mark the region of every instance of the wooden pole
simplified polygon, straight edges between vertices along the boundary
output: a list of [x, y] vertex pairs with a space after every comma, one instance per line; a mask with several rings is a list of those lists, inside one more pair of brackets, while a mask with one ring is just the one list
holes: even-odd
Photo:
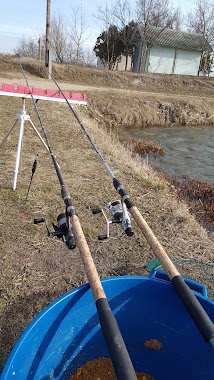
[[50, 10], [51, 0], [47, 0], [47, 5], [46, 22], [46, 44], [45, 61], [45, 65], [49, 70], [49, 65], [50, 47]]
[[39, 46], [38, 51], [38, 59], [41, 60], [42, 58], [42, 41], [41, 36], [38, 41]]

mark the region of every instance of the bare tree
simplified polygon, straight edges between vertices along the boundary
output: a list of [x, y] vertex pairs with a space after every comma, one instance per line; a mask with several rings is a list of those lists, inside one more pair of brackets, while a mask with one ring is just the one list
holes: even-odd
[[58, 16], [54, 15], [51, 21], [51, 47], [54, 58], [58, 63], [62, 63], [66, 62], [70, 60], [71, 54], [70, 52], [71, 46], [68, 40], [66, 23], [62, 15], [58, 13]]
[[83, 62], [85, 66], [95, 66], [95, 61], [96, 57], [94, 52], [91, 48], [87, 47], [85, 47], [83, 51]]
[[38, 56], [38, 43], [32, 38], [25, 38], [25, 36], [23, 36], [20, 40], [16, 49], [14, 49], [14, 53], [20, 55], [18, 56], [26, 57], [37, 58]]
[[133, 20], [133, 13], [131, 9], [130, 3], [126, 0], [118, 0], [120, 1], [116, 2], [112, 9], [111, 13], [115, 20], [117, 27], [120, 32], [120, 37], [122, 42], [123, 42], [125, 50], [126, 61], [125, 66], [125, 71], [127, 68], [128, 60], [128, 56], [132, 54], [132, 52], [130, 52], [131, 46], [130, 42], [133, 31], [134, 25], [135, 27], [135, 23]]
[[209, 75], [212, 70], [213, 64], [213, 58], [210, 53], [210, 49], [209, 44], [214, 48], [214, 4], [212, 4], [207, 0], [197, 0], [195, 3], [195, 8], [192, 12], [188, 14], [188, 19], [187, 24], [189, 31], [194, 32], [200, 34], [204, 36], [204, 42], [202, 47], [203, 49], [201, 58], [200, 69], [204, 74], [204, 75], [208, 74]]
[[115, 22], [118, 28], [118, 29], [122, 29], [132, 21], [133, 21], [134, 16], [133, 15], [130, 4], [128, 0], [118, 0], [112, 8], [110, 12], [114, 19], [114, 24]]
[[69, 27], [69, 33], [71, 40], [72, 44], [74, 47], [75, 52], [74, 53], [74, 61], [77, 66], [81, 61], [82, 49], [83, 44], [90, 38], [90, 36], [88, 32], [88, 27], [86, 23], [86, 19], [85, 14], [83, 11], [82, 5], [79, 6], [75, 8], [72, 8], [72, 12], [71, 19]]
[[195, 9], [188, 14], [188, 19], [187, 24], [189, 31], [198, 33], [203, 35], [208, 42], [212, 45], [214, 45], [214, 4], [207, 0], [197, 0], [195, 3]]
[[107, 3], [106, 3], [104, 7], [100, 6], [99, 6], [97, 11], [97, 15], [94, 15], [95, 18], [103, 23], [103, 26], [101, 26], [102, 31], [102, 35], [105, 36], [105, 40], [107, 52], [107, 62], [106, 62], [109, 69], [110, 69], [110, 64], [112, 53], [111, 55], [110, 43], [111, 35], [110, 37], [111, 26], [112, 28], [115, 24], [115, 19], [113, 15], [112, 14], [112, 8], [109, 7]]
[[139, 22], [140, 22], [145, 26], [149, 25], [158, 27], [167, 28], [169, 27], [173, 29], [176, 28], [177, 30], [180, 26], [180, 13], [179, 9], [174, 10], [170, 4], [170, 0], [136, 0], [137, 10], [137, 17]]

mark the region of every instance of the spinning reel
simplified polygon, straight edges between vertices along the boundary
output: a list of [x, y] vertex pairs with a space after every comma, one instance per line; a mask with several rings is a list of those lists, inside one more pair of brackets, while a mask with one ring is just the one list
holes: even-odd
[[117, 200], [110, 202], [107, 206], [111, 213], [113, 217], [111, 220], [108, 219], [103, 209], [102, 208], [98, 208], [92, 209], [92, 213], [95, 214], [102, 213], [105, 219], [106, 223], [106, 234], [104, 235], [100, 235], [98, 236], [98, 240], [104, 240], [109, 238], [110, 234], [109, 235], [110, 224], [121, 223], [123, 228], [128, 236], [133, 236], [134, 232], [132, 228], [129, 214], [127, 210], [127, 208], [123, 200]]
[[51, 232], [50, 232], [46, 222], [46, 219], [42, 218], [37, 218], [33, 220], [33, 223], [36, 224], [45, 223], [46, 229], [47, 229], [47, 233], [49, 237], [55, 237], [55, 236], [59, 239], [60, 239], [67, 245], [68, 249], [74, 249], [76, 246], [75, 238], [72, 231], [72, 227], [69, 218], [66, 217], [65, 213], [61, 213], [57, 218], [57, 224], [56, 226], [53, 222], [52, 225], [55, 231]]

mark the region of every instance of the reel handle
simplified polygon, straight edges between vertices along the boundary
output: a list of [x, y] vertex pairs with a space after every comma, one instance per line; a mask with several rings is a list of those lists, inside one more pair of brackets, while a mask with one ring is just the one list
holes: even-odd
[[106, 240], [108, 238], [107, 235], [100, 235], [98, 236], [98, 240], [102, 241], [100, 240]]
[[94, 208], [93, 210], [92, 208], [92, 213], [95, 214], [101, 213], [102, 211], [102, 209], [100, 208]]
[[33, 224], [45, 223], [44, 222], [46, 221], [45, 218], [36, 218], [34, 219], [33, 220]]

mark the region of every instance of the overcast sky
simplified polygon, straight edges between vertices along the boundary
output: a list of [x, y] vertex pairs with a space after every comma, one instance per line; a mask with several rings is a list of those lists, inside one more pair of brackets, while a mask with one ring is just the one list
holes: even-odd
[[[1, 4], [0, 13], [1, 17], [0, 30], [0, 52], [9, 53], [13, 53], [13, 49], [17, 47], [19, 41], [23, 36], [35, 38], [35, 42], [39, 36], [45, 33], [46, 23], [46, 0], [1, 0]], [[106, 2], [101, 2], [97, 0], [84, 0], [75, 2], [72, 0], [51, 0], [51, 14], [59, 12], [69, 19], [70, 10], [72, 6], [77, 6], [77, 4], [82, 4], [87, 17], [87, 21], [91, 36], [87, 43], [89, 47], [93, 48], [97, 37], [101, 31], [97, 21], [93, 16], [96, 12], [98, 5], [103, 4], [104, 6]], [[194, 4], [194, 0], [171, 0], [171, 2], [175, 7], [181, 4], [183, 13], [190, 11]], [[115, 3], [115, 0], [107, 0], [108, 5]], [[135, 5], [135, 0], [129, 0], [130, 4]]]

